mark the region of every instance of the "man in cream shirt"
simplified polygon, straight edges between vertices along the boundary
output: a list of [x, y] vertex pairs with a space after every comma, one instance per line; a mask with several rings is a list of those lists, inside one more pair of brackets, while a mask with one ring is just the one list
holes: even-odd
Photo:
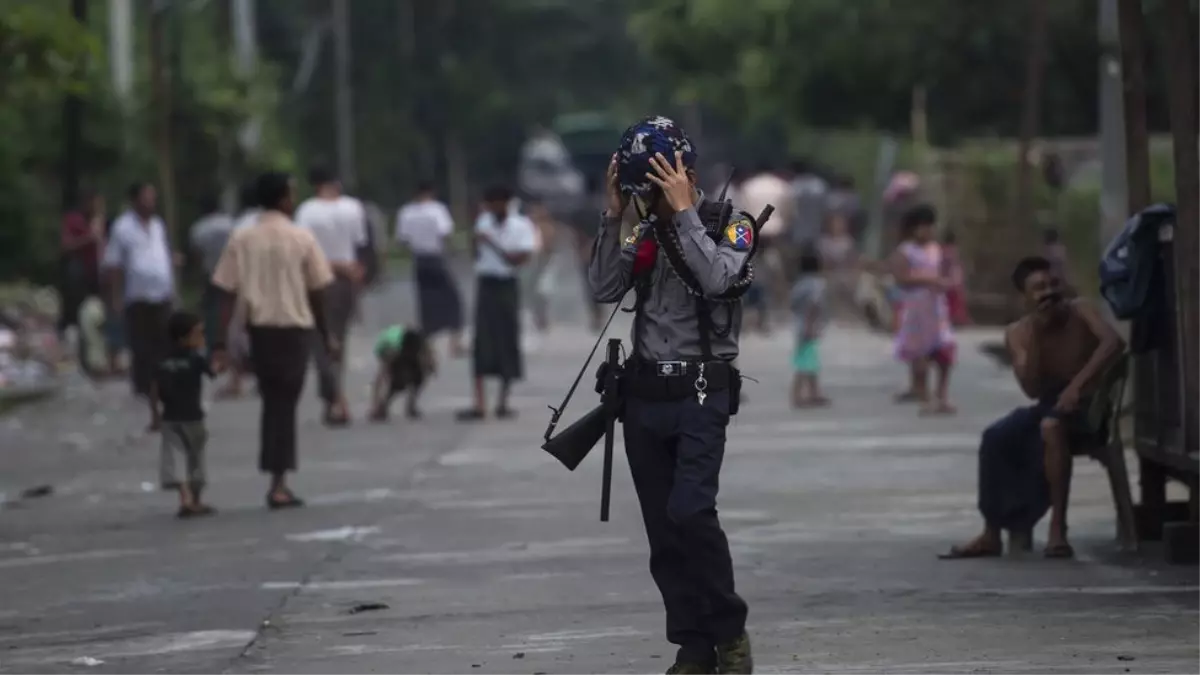
[[[335, 279], [328, 289], [325, 303], [331, 336], [341, 345], [347, 344], [345, 339], [365, 274], [358, 260], [358, 249], [368, 243], [365, 208], [358, 199], [344, 195], [339, 182], [326, 169], [312, 169], [309, 178], [315, 194], [299, 206], [295, 214], [296, 225], [310, 231], [320, 247], [333, 271]], [[319, 379], [319, 394], [325, 405], [325, 423], [331, 426], [342, 426], [351, 421], [342, 381], [342, 364], [345, 358], [334, 359], [319, 341], [314, 344], [313, 353]]]

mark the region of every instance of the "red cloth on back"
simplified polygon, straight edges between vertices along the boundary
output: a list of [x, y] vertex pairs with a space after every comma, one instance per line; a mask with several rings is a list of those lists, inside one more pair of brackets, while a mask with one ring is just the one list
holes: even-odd
[[[88, 235], [90, 231], [90, 224], [85, 216], [78, 211], [72, 211], [64, 214], [61, 224], [60, 240], [64, 248], [68, 241], [78, 240]], [[90, 242], [84, 246], [69, 253], [81, 262], [89, 273], [95, 272], [98, 268], [99, 248], [97, 242]]]
[[651, 237], [647, 237], [638, 243], [633, 266], [633, 274], [636, 275], [649, 270], [653, 267], [657, 254], [657, 242]]

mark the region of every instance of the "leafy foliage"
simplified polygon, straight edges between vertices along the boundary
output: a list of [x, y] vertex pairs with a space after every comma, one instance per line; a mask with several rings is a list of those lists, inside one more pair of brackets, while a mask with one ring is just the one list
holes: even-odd
[[[914, 87], [925, 87], [933, 141], [946, 144], [967, 136], [1015, 135], [1024, 83], [1029, 16], [1029, 2], [997, 3], [986, 0], [806, 0], [800, 3], [783, 0], [647, 0], [633, 13], [629, 25], [648, 55], [676, 75], [674, 95], [684, 99], [697, 98], [751, 127], [770, 119], [783, 119], [793, 139], [811, 128], [871, 128], [903, 133], [908, 132]], [[1089, 135], [1097, 129], [1097, 12], [1095, 0], [1058, 0], [1047, 4], [1050, 40], [1042, 131], [1047, 135]], [[1151, 77], [1151, 127], [1165, 130], [1164, 83], [1160, 77]], [[1152, 54], [1150, 74], [1157, 72]]]

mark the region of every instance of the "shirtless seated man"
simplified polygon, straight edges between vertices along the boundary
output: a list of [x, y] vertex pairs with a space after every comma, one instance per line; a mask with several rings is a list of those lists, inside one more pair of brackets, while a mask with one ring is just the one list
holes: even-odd
[[1070, 558], [1075, 554], [1067, 540], [1066, 512], [1072, 462], [1071, 445], [1086, 441], [1100, 430], [1090, 429], [1086, 414], [1100, 377], [1124, 352], [1125, 343], [1094, 306], [1083, 300], [1065, 300], [1061, 280], [1054, 276], [1051, 263], [1041, 256], [1022, 259], [1012, 274], [1012, 282], [1025, 298], [1027, 314], [1007, 328], [1005, 341], [1020, 388], [1036, 404], [1016, 409], [984, 430], [979, 451], [979, 508], [986, 524], [981, 535], [939, 557], [949, 559], [999, 556], [1004, 551], [1000, 532], [1008, 530], [1010, 550], [1031, 550], [1033, 528], [1049, 509], [1051, 515], [1045, 557]]

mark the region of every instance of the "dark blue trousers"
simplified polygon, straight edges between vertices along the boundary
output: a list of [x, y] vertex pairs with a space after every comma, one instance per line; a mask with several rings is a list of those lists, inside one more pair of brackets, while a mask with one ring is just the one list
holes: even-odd
[[716, 502], [729, 418], [729, 391], [711, 392], [702, 407], [694, 396], [674, 401], [650, 401], [627, 397], [623, 427], [626, 450], [649, 541], [651, 573], [662, 595], [666, 611], [666, 630], [668, 641], [679, 646], [678, 660], [693, 663], [711, 663], [714, 647], [739, 637], [745, 630], [747, 604], [736, 594], [729, 545], [717, 516]]
[[[1050, 509], [1049, 488], [1044, 469], [1044, 447], [1041, 432], [1041, 422], [1048, 418], [1058, 418], [1065, 425], [1069, 440], [1078, 442], [1093, 434], [1080, 413], [1061, 415], [1053, 410], [1058, 397], [1056, 392], [1044, 397], [1033, 405], [1016, 409], [987, 427], [982, 436], [979, 451], [979, 509], [989, 527], [1007, 530], [1031, 530]], [[1080, 402], [1080, 409], [1087, 409], [1087, 399]]]

